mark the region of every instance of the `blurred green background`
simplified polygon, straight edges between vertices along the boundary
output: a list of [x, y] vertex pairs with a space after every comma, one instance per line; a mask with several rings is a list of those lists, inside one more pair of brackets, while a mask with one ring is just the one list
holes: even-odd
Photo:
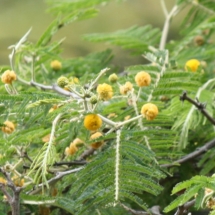
[[[131, 65], [132, 64], [141, 63], [143, 58], [140, 56], [131, 58], [128, 52], [107, 44], [99, 43], [90, 43], [81, 39], [82, 34], [93, 33], [112, 32], [121, 29], [125, 29], [135, 25], [141, 26], [147, 24], [151, 24], [156, 27], [163, 28], [164, 18], [162, 8], [161, 10], [160, 0], [128, 0], [121, 2], [113, 1], [107, 5], [101, 6], [99, 16], [89, 20], [74, 22], [60, 30], [54, 38], [56, 40], [66, 37], [62, 47], [63, 49], [63, 57], [70, 58], [84, 56], [92, 52], [101, 51], [109, 48], [113, 48], [113, 52], [115, 56], [114, 62], [121, 66]], [[8, 58], [10, 51], [8, 48], [10, 45], [15, 44], [32, 26], [32, 31], [29, 37], [30, 42], [35, 42], [39, 38], [55, 17], [47, 12], [48, 6], [45, 2], [45, 0], [0, 0], [0, 65], [9, 63]], [[183, 17], [183, 13], [180, 13], [173, 21], [171, 25], [169, 39], [174, 38], [178, 36], [178, 28], [181, 22], [181, 18]], [[176, 0], [165, 0], [169, 10], [170, 10]]]

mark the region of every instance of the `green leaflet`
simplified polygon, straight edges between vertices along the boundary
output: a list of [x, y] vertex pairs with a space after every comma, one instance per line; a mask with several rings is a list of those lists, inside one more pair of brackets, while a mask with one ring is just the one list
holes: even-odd
[[117, 45], [125, 49], [133, 50], [132, 51], [133, 54], [141, 54], [149, 50], [149, 45], [155, 46], [158, 42], [160, 38], [160, 30], [156, 28], [153, 28], [149, 25], [142, 27], [134, 26], [128, 29], [124, 30], [120, 30], [116, 32], [107, 34], [93, 34], [85, 35], [83, 39], [94, 42], [108, 42], [111, 44]]

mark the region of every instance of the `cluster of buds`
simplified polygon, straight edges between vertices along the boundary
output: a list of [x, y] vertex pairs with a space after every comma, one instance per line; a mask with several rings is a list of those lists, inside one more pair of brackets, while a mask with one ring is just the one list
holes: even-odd
[[77, 138], [72, 141], [74, 142], [71, 142], [69, 147], [66, 147], [65, 151], [65, 155], [68, 156], [74, 155], [78, 150], [78, 146], [82, 145], [83, 143], [83, 141], [81, 139]]
[[2, 124], [4, 124], [1, 129], [3, 130], [1, 131], [7, 134], [12, 134], [10, 133], [14, 132], [15, 128], [15, 126], [13, 122], [9, 121], [6, 121]]
[[14, 71], [8, 70], [7, 70], [2, 74], [1, 79], [1, 81], [5, 84], [13, 84], [11, 83], [17, 79], [17, 77]]
[[[97, 149], [101, 147], [104, 143], [104, 141], [102, 140], [98, 141], [97, 141], [91, 144], [91, 146], [93, 149]], [[95, 140], [103, 136], [104, 135], [100, 132], [96, 132], [90, 136], [90, 140]]]

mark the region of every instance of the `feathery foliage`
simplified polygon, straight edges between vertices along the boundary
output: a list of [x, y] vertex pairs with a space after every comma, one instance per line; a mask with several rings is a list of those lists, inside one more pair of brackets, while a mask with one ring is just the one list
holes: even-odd
[[[50, 214], [148, 214], [162, 214], [154, 205], [159, 205], [167, 213], [177, 208], [182, 213], [193, 205], [198, 210], [207, 208], [211, 209], [211, 214], [215, 214], [214, 163], [214, 89], [214, 49], [213, 45], [215, 21], [215, 5], [213, 0], [190, 1], [178, 0], [168, 13], [164, 0], [160, 1], [166, 19], [162, 31], [150, 25], [131, 27], [111, 33], [87, 34], [83, 38], [91, 42], [107, 42], [112, 45], [117, 45], [135, 55], [142, 55], [146, 60], [144, 64], [128, 66], [122, 70], [110, 62], [114, 57], [114, 52], [110, 49], [71, 59], [64, 59], [61, 55], [61, 45], [63, 40], [53, 42], [53, 36], [62, 28], [72, 22], [95, 17], [109, 0], [62, 0], [47, 1], [50, 11], [56, 18], [35, 44], [27, 40], [30, 30], [14, 45], [10, 47], [9, 65], [4, 66], [0, 69], [1, 73], [0, 116], [1, 133], [0, 138], [0, 189], [7, 199], [13, 214], [41, 211], [46, 210]], [[167, 41], [170, 23], [176, 14], [180, 13], [184, 8], [188, 8], [180, 29], [179, 40]], [[8, 213], [10, 208], [0, 205], [1, 213]], [[16, 76], [9, 77], [6, 70], [13, 70]], [[170, 195], [171, 190], [177, 197]], [[17, 200], [14, 205], [13, 198]]]

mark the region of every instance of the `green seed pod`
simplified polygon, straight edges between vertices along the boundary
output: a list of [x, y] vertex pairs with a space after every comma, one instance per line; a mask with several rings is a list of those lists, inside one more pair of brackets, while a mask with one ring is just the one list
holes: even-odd
[[114, 83], [118, 81], [118, 76], [114, 73], [110, 75], [108, 79], [110, 81], [108, 82]]
[[96, 104], [98, 101], [97, 96], [93, 95], [90, 99], [90, 103], [92, 104]]
[[57, 81], [57, 85], [62, 88], [64, 88], [69, 82], [68, 78], [67, 78], [63, 76], [62, 76], [58, 78]]

